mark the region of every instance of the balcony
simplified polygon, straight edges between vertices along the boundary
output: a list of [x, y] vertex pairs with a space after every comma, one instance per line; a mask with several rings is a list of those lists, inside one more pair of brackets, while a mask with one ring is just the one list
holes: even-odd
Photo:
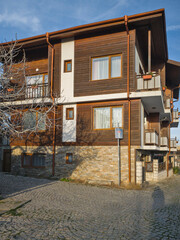
[[163, 147], [168, 147], [168, 137], [161, 137], [160, 140], [160, 146]]
[[171, 127], [178, 127], [179, 122], [179, 118], [178, 113], [179, 115], [178, 109], [173, 109], [173, 115], [172, 113], [173, 120], [171, 124]]
[[26, 99], [39, 98], [49, 97], [49, 89], [48, 84], [40, 84], [36, 85], [28, 85], [26, 88], [26, 92], [25, 97]]
[[[160, 112], [164, 112], [163, 93], [161, 85], [161, 78], [159, 74], [157, 73], [153, 73], [153, 75], [139, 75], [136, 76], [136, 92], [131, 94], [132, 97], [137, 97], [141, 98], [144, 105], [147, 111], [147, 112], [151, 113]], [[150, 78], [148, 79], [146, 79], [147, 76]]]
[[176, 138], [172, 138], [170, 141], [171, 152], [172, 151], [177, 151], [177, 139]]
[[159, 135], [155, 130], [151, 129], [147, 129], [146, 131], [145, 129], [145, 145], [150, 145], [159, 146]]
[[161, 86], [160, 75], [157, 75], [155, 72], [151, 77], [151, 79], [146, 79], [145, 76], [147, 75], [141, 76], [143, 75], [138, 75], [137, 78], [137, 90], [146, 90], [146, 91], [150, 90], [161, 89]]

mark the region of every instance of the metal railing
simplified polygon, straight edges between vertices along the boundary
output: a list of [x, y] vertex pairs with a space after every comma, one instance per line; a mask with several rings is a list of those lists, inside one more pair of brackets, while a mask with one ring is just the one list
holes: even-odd
[[167, 148], [168, 144], [168, 137], [161, 137], [160, 140], [160, 146], [166, 146]]
[[169, 162], [168, 168], [171, 169], [173, 167], [171, 162], [170, 164]]
[[166, 162], [160, 162], [162, 163], [158, 163], [158, 172], [162, 171], [166, 169]]
[[49, 91], [48, 84], [39, 84], [37, 85], [30, 85], [26, 86], [26, 92], [25, 96], [26, 100], [28, 97], [28, 99], [32, 98], [36, 98], [49, 97]]
[[174, 138], [170, 140], [170, 147], [172, 148], [176, 148], [177, 146], [177, 140], [178, 139]]
[[159, 134], [155, 131], [157, 130], [150, 129], [146, 129], [145, 132], [145, 144], [148, 145], [159, 145]]
[[142, 75], [137, 75], [137, 90], [148, 90], [157, 89], [161, 89], [161, 84], [160, 75], [155, 73], [153, 74], [151, 79], [144, 79], [145, 74], [144, 76]]
[[145, 166], [146, 172], [153, 172], [153, 162], [145, 162]]
[[175, 121], [179, 120], [178, 111], [178, 109], [173, 109], [173, 121]]

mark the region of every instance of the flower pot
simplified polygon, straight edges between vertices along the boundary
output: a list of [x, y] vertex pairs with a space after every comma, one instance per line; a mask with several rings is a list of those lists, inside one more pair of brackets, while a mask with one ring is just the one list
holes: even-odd
[[15, 90], [12, 88], [8, 88], [7, 91], [9, 92], [13, 92]]
[[144, 75], [143, 78], [144, 80], [148, 80], [152, 79], [152, 75]]

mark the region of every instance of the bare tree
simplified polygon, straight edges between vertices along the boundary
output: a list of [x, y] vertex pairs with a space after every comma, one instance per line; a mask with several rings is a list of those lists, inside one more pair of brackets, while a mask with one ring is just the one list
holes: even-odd
[[42, 82], [42, 75], [38, 75], [35, 77], [26, 76], [27, 65], [26, 60], [25, 53], [20, 45], [19, 48], [16, 40], [8, 45], [0, 44], [0, 134], [4, 136], [15, 136], [19, 138], [25, 136], [27, 137], [33, 133], [37, 134], [40, 130], [51, 129], [54, 123], [54, 119], [56, 108], [56, 98], [52, 98], [52, 89], [48, 83], [48, 75], [44, 76], [45, 80], [44, 78]]

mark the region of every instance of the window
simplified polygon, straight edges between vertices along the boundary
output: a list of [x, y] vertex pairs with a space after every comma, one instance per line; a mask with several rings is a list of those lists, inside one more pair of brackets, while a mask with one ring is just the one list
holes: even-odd
[[65, 60], [64, 63], [64, 72], [71, 72], [72, 70], [72, 60]]
[[38, 168], [46, 167], [45, 166], [45, 155], [40, 153], [31, 154], [25, 153], [23, 154], [22, 155], [22, 167]]
[[48, 75], [46, 74], [39, 74], [41, 75], [27, 76], [26, 79], [26, 98], [33, 98], [44, 97], [48, 97], [49, 94], [48, 89]]
[[73, 160], [73, 154], [71, 153], [66, 153], [66, 164], [72, 164]]
[[100, 80], [105, 79], [118, 78], [122, 76], [122, 69], [121, 65], [122, 63], [122, 59], [121, 55], [111, 55], [113, 56], [108, 56], [102, 57], [92, 58], [92, 80]]
[[41, 131], [46, 129], [46, 115], [44, 113], [35, 111], [26, 111], [25, 113], [24, 111], [23, 118], [23, 129], [26, 130], [32, 130], [36, 128]]
[[123, 126], [122, 121], [122, 107], [118, 106], [116, 108], [116, 106], [114, 107], [102, 107], [94, 108], [94, 117], [93, 128], [96, 129], [112, 129], [117, 127], [121, 127]]
[[73, 120], [74, 118], [74, 109], [72, 108], [67, 108], [66, 111], [66, 120]]

